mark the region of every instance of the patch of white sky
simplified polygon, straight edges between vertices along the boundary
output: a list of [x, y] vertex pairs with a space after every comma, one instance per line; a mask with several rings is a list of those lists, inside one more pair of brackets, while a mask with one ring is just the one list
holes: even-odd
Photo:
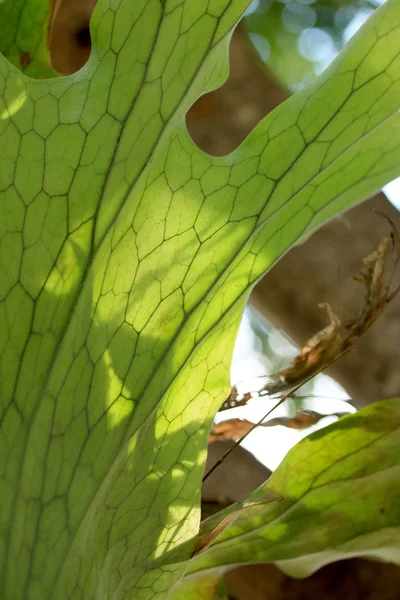
[[[263, 354], [261, 341], [251, 328], [249, 308], [245, 309], [235, 348], [231, 371], [231, 383], [237, 385], [239, 393], [260, 389], [273, 370], [269, 359]], [[293, 430], [280, 425], [266, 428], [258, 426], [241, 445], [254, 454], [256, 458], [272, 470], [276, 469], [290, 448], [313, 431], [320, 429], [336, 420], [335, 416], [328, 416], [306, 430]], [[355, 412], [355, 408], [349, 403], [346, 391], [330, 377], [322, 374], [316, 377], [312, 396], [303, 401], [303, 407], [327, 415], [337, 412]], [[310, 27], [303, 29], [299, 37], [299, 51], [308, 59], [314, 62], [316, 74], [320, 72], [335, 58], [337, 53], [331, 36], [322, 29], [313, 28], [310, 21]], [[235, 408], [218, 414], [216, 418], [217, 422], [231, 418], [244, 418], [256, 423], [278, 401], [264, 397], [251, 399], [247, 406]], [[343, 42], [347, 43], [372, 12], [371, 8], [355, 10], [348, 7], [337, 10], [337, 19], [348, 23], [343, 32]], [[290, 354], [295, 357], [297, 350], [282, 333], [271, 328], [269, 335], [269, 344], [275, 354], [286, 356]], [[384, 191], [390, 201], [400, 210], [400, 178], [385, 186]], [[267, 420], [284, 416], [294, 416], [295, 412], [294, 402], [289, 399], [269, 416]], [[270, 50], [268, 39], [255, 33], [252, 38], [263, 60], [267, 61]], [[300, 7], [307, 9], [315, 0], [298, 0], [294, 3], [289, 0], [284, 4]], [[255, 0], [248, 9], [248, 13], [259, 11], [261, 4], [260, 0]], [[347, 15], [340, 13], [350, 8], [354, 12], [353, 18], [348, 22]], [[384, 0], [375, 0], [376, 5], [382, 4]], [[265, 9], [265, 0], [262, 5]]]
[[[270, 361], [263, 353], [260, 339], [255, 335], [250, 322], [250, 309], [246, 307], [243, 317], [235, 347], [231, 370], [231, 382], [237, 385], [238, 393], [259, 390], [273, 371]], [[254, 454], [257, 459], [272, 470], [276, 469], [290, 448], [310, 433], [335, 421], [336, 417], [328, 416], [306, 430], [294, 430], [279, 425], [267, 428], [258, 427], [242, 442], [242, 446]], [[302, 408], [329, 415], [336, 412], [355, 412], [354, 406], [347, 402], [348, 396], [344, 389], [327, 375], [318, 375], [311, 395], [302, 402]], [[217, 414], [216, 423], [231, 418], [242, 418], [257, 423], [279, 400], [265, 397], [255, 397], [245, 406], [232, 409]], [[298, 351], [280, 331], [270, 329], [268, 342], [275, 355], [285, 357], [290, 354], [294, 357]], [[295, 416], [294, 402], [289, 399], [275, 410], [265, 421], [278, 417]]]

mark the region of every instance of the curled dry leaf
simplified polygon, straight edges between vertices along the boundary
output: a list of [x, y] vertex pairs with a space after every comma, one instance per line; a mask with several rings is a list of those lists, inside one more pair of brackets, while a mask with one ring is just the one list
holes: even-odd
[[348, 414], [348, 412], [325, 414], [321, 414], [315, 411], [307, 410], [299, 410], [294, 417], [281, 417], [272, 419], [261, 425], [265, 427], [269, 427], [279, 425], [284, 426], [288, 428], [300, 430], [305, 429], [315, 424], [327, 416], [334, 416], [339, 418]]
[[245, 419], [233, 418], [213, 425], [209, 438], [209, 443], [217, 441], [226, 439], [237, 440], [244, 436], [247, 432], [251, 430], [254, 424], [249, 421]]
[[299, 410], [294, 417], [278, 417], [257, 425], [245, 419], [240, 419], [236, 418], [221, 422], [213, 425], [209, 439], [209, 443], [226, 439], [229, 439], [237, 441], [250, 431], [257, 426], [270, 427], [278, 425], [293, 429], [300, 430], [305, 429], [315, 424], [327, 416], [335, 416], [339, 418], [350, 413], [335, 413], [328, 415], [309, 410]]
[[249, 400], [250, 400], [252, 396], [249, 392], [242, 394], [239, 399], [239, 394], [236, 386], [232, 386], [231, 390], [229, 395], [221, 406], [220, 411], [227, 410], [231, 408], [246, 405]]
[[363, 335], [379, 317], [387, 305], [396, 295], [399, 291], [400, 287], [391, 290], [394, 273], [400, 259], [400, 236], [393, 222], [385, 215], [380, 215], [390, 223], [391, 230], [388, 236], [382, 238], [377, 248], [365, 258], [359, 274], [354, 280], [362, 284], [365, 288], [364, 302], [359, 315], [343, 326], [328, 303], [320, 304], [320, 308], [326, 308], [330, 321], [328, 325], [309, 339], [303, 346], [298, 354], [291, 363], [276, 373], [269, 376], [269, 381], [257, 392], [249, 393], [239, 396], [237, 388], [233, 387], [230, 394], [221, 407], [220, 411], [246, 404], [252, 396], [275, 395], [297, 387], [314, 375], [352, 350], [357, 339]]
[[309, 378], [315, 372], [321, 369], [321, 366], [327, 365], [335, 359], [344, 349], [344, 340], [341, 331], [341, 323], [339, 319], [333, 312], [328, 302], [319, 305], [320, 308], [326, 308], [330, 319], [329, 325], [322, 330], [318, 332], [305, 343], [298, 354], [289, 365], [285, 367], [277, 373], [271, 376], [271, 382], [267, 382], [262, 390], [272, 394], [284, 392], [290, 389]]

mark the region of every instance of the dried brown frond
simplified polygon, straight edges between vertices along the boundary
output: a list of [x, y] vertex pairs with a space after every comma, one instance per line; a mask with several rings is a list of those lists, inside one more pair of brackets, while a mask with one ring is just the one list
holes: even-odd
[[335, 416], [339, 418], [348, 414], [344, 412], [340, 413], [334, 413], [330, 415], [322, 414], [315, 411], [301, 409], [292, 417], [280, 417], [271, 419], [264, 423], [255, 424], [245, 419], [239, 419], [237, 418], [224, 421], [213, 425], [209, 439], [209, 443], [222, 440], [238, 440], [246, 434], [256, 427], [271, 427], [279, 425], [292, 429], [300, 430], [305, 429], [315, 424], [327, 416]]
[[297, 387], [311, 377], [352, 350], [358, 338], [365, 334], [400, 290], [400, 286], [392, 290], [393, 275], [400, 260], [400, 236], [393, 222], [385, 215], [380, 215], [387, 220], [391, 228], [389, 235], [382, 238], [376, 249], [363, 259], [363, 263], [358, 276], [354, 277], [355, 281], [362, 284], [365, 289], [364, 301], [359, 315], [351, 319], [346, 325], [342, 326], [340, 319], [335, 315], [328, 303], [319, 304], [320, 308], [326, 308], [330, 321], [328, 325], [309, 339], [303, 346], [298, 354], [289, 364], [279, 371], [269, 376], [269, 381], [260, 389], [252, 393], [248, 392], [239, 397], [236, 387], [232, 388], [231, 394], [222, 405], [221, 410], [243, 405], [253, 396], [275, 395]]
[[226, 439], [237, 440], [243, 437], [254, 425], [253, 423], [245, 419], [233, 418], [213, 425], [211, 431], [209, 438], [209, 443]]

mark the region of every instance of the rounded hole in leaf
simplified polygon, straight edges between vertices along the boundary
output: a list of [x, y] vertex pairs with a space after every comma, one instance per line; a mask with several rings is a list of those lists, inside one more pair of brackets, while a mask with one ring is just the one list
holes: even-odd
[[213, 156], [224, 156], [235, 150], [264, 117], [286, 99], [287, 95], [266, 72], [265, 68], [255, 55], [253, 47], [243, 26], [239, 25], [236, 29], [231, 40], [229, 54], [230, 69], [228, 79], [220, 88], [200, 97], [191, 108], [187, 114], [186, 121], [189, 132], [194, 142], [205, 152]]
[[48, 45], [52, 67], [59, 73], [65, 75], [71, 74], [81, 69], [86, 63], [90, 55], [91, 49], [90, 21], [92, 13], [96, 4], [96, 0], [62, 0], [53, 15], [49, 31], [49, 41]]

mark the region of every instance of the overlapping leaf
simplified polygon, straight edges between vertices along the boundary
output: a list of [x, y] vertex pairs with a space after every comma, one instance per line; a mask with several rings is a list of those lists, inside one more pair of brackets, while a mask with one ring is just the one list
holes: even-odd
[[212, 574], [205, 577], [188, 579], [186, 579], [177, 586], [174, 589], [169, 596], [169, 600], [228, 600], [228, 597], [225, 585], [223, 579], [216, 575]]
[[[240, 562], [275, 562], [288, 574], [299, 577], [306, 577], [325, 564], [345, 558], [362, 555], [394, 562], [400, 565], [400, 488], [398, 483], [400, 468], [399, 436], [400, 424], [400, 399], [393, 399], [374, 404], [306, 438], [293, 448], [269, 480], [249, 497], [247, 501], [256, 503], [268, 496], [282, 496], [282, 501], [248, 508], [205, 550], [197, 555], [190, 563], [188, 573], [197, 573]], [[237, 508], [233, 506], [205, 521], [203, 526], [210, 528]]]
[[400, 9], [396, 0], [389, 0], [315, 86], [296, 95], [263, 121], [236, 152], [221, 160], [204, 155], [191, 141], [185, 127], [185, 113], [199, 95], [221, 83], [226, 75], [228, 35], [248, 4], [248, 0], [100, 0], [92, 25], [93, 50], [89, 62], [80, 72], [65, 78], [37, 81], [28, 78], [3, 58], [0, 63], [0, 398], [0, 439], [2, 512], [0, 526], [1, 597], [6, 600], [162, 598], [183, 573], [190, 551], [185, 543], [197, 532], [199, 489], [211, 419], [224, 398], [234, 337], [246, 296], [254, 282], [300, 237], [343, 208], [366, 197], [400, 173], [399, 58]]
[[55, 74], [50, 64], [50, 59], [47, 49], [47, 32], [51, 16], [52, 8], [58, 0], [46, 2], [42, 0], [1, 0], [0, 5], [0, 52], [13, 64], [19, 69], [23, 70], [25, 74], [31, 77], [54, 77]]

